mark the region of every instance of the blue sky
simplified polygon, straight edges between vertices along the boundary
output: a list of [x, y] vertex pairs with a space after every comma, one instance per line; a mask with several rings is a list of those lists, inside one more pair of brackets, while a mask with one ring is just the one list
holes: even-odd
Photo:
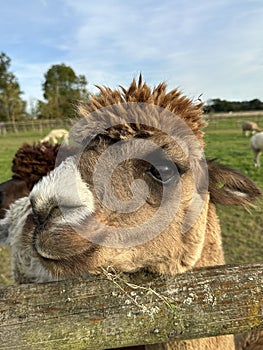
[[11, 70], [16, 76], [24, 93], [23, 98], [29, 101], [43, 98], [41, 84], [44, 80], [44, 75], [53, 64], [64, 63], [72, 67], [77, 74], [84, 74], [89, 82], [88, 89], [95, 92], [94, 84], [101, 84], [116, 88], [119, 84], [126, 86], [141, 72], [148, 83], [154, 86], [165, 79], [169, 88], [180, 87], [186, 95], [197, 99], [201, 94], [204, 101], [213, 98], [219, 98], [231, 100], [249, 100], [255, 98], [263, 99], [263, 0], [163, 0], [159, 2], [152, 0], [92, 0], [33, 0], [29, 1], [11, 0], [1, 2], [0, 41], [0, 51], [5, 52], [11, 59]]

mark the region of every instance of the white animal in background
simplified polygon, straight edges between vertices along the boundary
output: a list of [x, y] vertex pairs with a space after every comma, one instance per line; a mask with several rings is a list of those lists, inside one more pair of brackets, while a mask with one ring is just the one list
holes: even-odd
[[261, 130], [257, 124], [257, 123], [249, 121], [245, 121], [242, 125], [242, 130], [244, 135], [247, 136], [254, 134], [256, 132], [260, 132]]
[[251, 137], [250, 142], [250, 146], [253, 152], [254, 156], [254, 159], [253, 157], [255, 167], [260, 167], [260, 155], [263, 150], [263, 132], [259, 132]]
[[52, 142], [55, 144], [56, 144], [63, 139], [64, 143], [68, 144], [68, 134], [69, 134], [67, 130], [63, 129], [54, 129], [50, 131], [49, 134], [44, 137], [41, 141], [42, 142]]

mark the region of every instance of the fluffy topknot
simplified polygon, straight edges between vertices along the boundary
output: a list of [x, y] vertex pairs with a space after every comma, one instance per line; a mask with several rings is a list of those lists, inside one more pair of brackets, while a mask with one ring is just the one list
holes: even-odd
[[39, 143], [32, 145], [25, 143], [19, 148], [14, 157], [12, 166], [13, 178], [14, 178], [26, 181], [30, 190], [33, 186], [33, 185], [45, 175], [47, 174], [55, 167], [56, 159], [59, 148], [60, 145], [53, 145], [48, 142]]
[[[192, 131], [202, 144], [203, 142], [203, 128], [205, 124], [202, 114], [202, 103], [195, 103], [190, 99], [182, 95], [178, 88], [167, 92], [167, 84], [163, 82], [151, 89], [142, 79], [140, 74], [138, 82], [134, 79], [128, 89], [121, 86], [117, 89], [113, 90], [107, 87], [97, 86], [100, 91], [99, 94], [91, 96], [91, 100], [87, 103], [82, 103], [79, 107], [79, 113], [80, 117], [85, 117], [86, 121], [86, 127], [83, 122], [75, 130], [74, 134], [78, 136], [80, 142], [87, 137], [89, 137], [99, 132], [97, 125], [100, 124], [105, 126], [108, 125], [114, 126], [116, 132], [112, 131], [112, 135], [117, 134], [120, 139], [126, 138], [120, 136], [120, 132], [124, 133], [139, 134], [145, 129], [145, 125], [148, 125], [149, 119], [153, 126], [155, 122], [155, 117], [151, 111], [147, 116], [144, 109], [145, 116], [140, 115], [140, 122], [136, 124], [136, 115], [134, 124], [130, 122], [130, 115], [128, 116], [124, 106], [131, 103], [154, 105], [172, 113], [183, 121]], [[103, 107], [104, 113], [98, 113]], [[175, 128], [172, 124], [171, 129]], [[145, 124], [143, 122], [145, 119]]]

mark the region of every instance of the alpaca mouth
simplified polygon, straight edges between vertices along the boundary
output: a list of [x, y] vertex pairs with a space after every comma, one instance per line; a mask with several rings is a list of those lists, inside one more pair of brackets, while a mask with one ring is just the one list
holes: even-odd
[[45, 247], [37, 244], [35, 244], [34, 247], [38, 257], [47, 262], [49, 261], [52, 262], [66, 262], [75, 261], [75, 262], [81, 259], [85, 256], [87, 257], [92, 255], [92, 254], [98, 250], [98, 249], [99, 248], [92, 244], [81, 251], [76, 251], [72, 254], [69, 254], [68, 251], [59, 251], [55, 250], [51, 251]]
[[34, 233], [33, 240], [32, 244], [34, 249], [38, 255], [42, 258], [49, 260], [57, 260], [70, 259], [74, 256], [82, 255], [83, 253], [87, 253], [91, 252], [94, 248], [94, 244], [90, 242], [82, 236], [75, 230], [70, 226], [60, 227], [56, 227], [55, 224], [53, 228], [36, 228]]
[[59, 254], [55, 254], [49, 250], [42, 246], [39, 246], [41, 245], [35, 243], [34, 246], [35, 249], [39, 257], [43, 258], [42, 259], [55, 261], [59, 261], [61, 258]]

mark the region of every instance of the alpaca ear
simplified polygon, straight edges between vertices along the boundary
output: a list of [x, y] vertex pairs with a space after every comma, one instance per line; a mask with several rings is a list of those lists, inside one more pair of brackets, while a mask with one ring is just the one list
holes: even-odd
[[210, 198], [212, 202], [224, 205], [241, 205], [245, 206], [250, 204], [259, 197], [262, 195], [261, 191], [257, 185], [252, 181], [244, 175], [235, 170], [223, 165], [217, 163], [213, 160], [208, 160], [207, 163], [208, 167], [209, 179], [209, 186]]

